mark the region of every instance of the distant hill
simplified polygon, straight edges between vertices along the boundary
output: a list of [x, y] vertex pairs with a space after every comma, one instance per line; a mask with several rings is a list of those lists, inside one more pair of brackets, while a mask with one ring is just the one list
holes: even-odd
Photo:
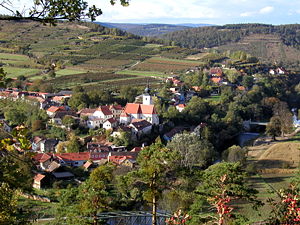
[[222, 51], [232, 50], [233, 51], [242, 50], [261, 59], [262, 61], [270, 63], [281, 63], [292, 68], [299, 68], [300, 56], [300, 25], [298, 24], [273, 26], [275, 25], [257, 24], [231, 24], [233, 25], [216, 26], [193, 28], [177, 31], [163, 35], [163, 38], [173, 41], [183, 47], [204, 49], [202, 48], [213, 48]]
[[179, 24], [175, 25], [169, 24], [144, 24], [124, 23], [109, 23], [95, 22], [103, 26], [110, 28], [117, 28], [130, 33], [141, 36], [160, 36], [171, 32], [183, 30], [193, 27], [210, 26], [207, 24]]

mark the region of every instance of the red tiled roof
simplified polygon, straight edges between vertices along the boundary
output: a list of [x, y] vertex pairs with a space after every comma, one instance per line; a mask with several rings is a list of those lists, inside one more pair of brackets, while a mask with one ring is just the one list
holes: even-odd
[[45, 176], [46, 175], [40, 174], [36, 174], [34, 177], [34, 181], [40, 182]]
[[65, 161], [77, 161], [88, 160], [90, 157], [90, 153], [88, 152], [80, 152], [78, 153], [68, 153], [54, 154], [56, 157], [61, 159]]
[[130, 114], [139, 114], [141, 113], [140, 104], [134, 103], [127, 103], [125, 107], [125, 108], [124, 112]]
[[219, 75], [221, 74], [222, 76], [222, 72], [223, 73], [221, 68], [211, 68], [210, 70], [210, 74], [214, 74]]
[[40, 163], [46, 162], [46, 161], [51, 159], [51, 154], [39, 153], [40, 154], [36, 154], [33, 158], [34, 160]]
[[66, 109], [62, 106], [58, 107], [54, 106], [52, 106], [48, 109], [46, 110], [50, 112], [55, 112], [63, 110], [64, 110]]
[[184, 108], [187, 106], [184, 104], [179, 104], [175, 107]]
[[141, 108], [142, 114], [157, 114], [155, 109], [154, 105], [145, 105], [141, 104], [140, 106]]
[[104, 122], [108, 122], [107, 121], [111, 123], [112, 124], [117, 122], [117, 120], [113, 118], [109, 118], [111, 119], [108, 119]]
[[237, 89], [241, 91], [245, 91], [247, 89], [243, 86], [237, 86]]
[[120, 105], [112, 105], [111, 104], [110, 109], [114, 108], [112, 109], [119, 110], [123, 110], [123, 107]]
[[54, 101], [60, 102], [61, 101], [64, 99], [64, 96], [55, 96], [51, 99]]
[[154, 105], [148, 105], [133, 103], [127, 103], [126, 107], [125, 108], [124, 112], [128, 114], [157, 114], [156, 110], [155, 109]]
[[222, 79], [221, 77], [214, 77], [210, 79], [212, 80], [212, 82], [216, 83], [220, 83]]
[[78, 114], [92, 114], [98, 109], [96, 109], [85, 108], [79, 111], [78, 110]]
[[36, 135], [33, 139], [34, 144], [35, 143], [39, 143], [42, 139], [41, 137], [37, 136]]
[[89, 161], [88, 161], [82, 166], [87, 169], [93, 164], [93, 163]]
[[109, 108], [108, 106], [101, 106], [99, 107], [98, 107], [96, 111], [100, 111], [105, 115], [112, 115], [112, 113]]
[[109, 156], [109, 161], [117, 164], [121, 164], [124, 160], [133, 158], [130, 156]]

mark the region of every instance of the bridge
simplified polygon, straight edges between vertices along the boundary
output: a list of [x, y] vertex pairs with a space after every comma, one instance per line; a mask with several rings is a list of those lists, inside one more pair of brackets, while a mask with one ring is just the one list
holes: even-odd
[[268, 126], [266, 125], [270, 122], [253, 121], [249, 120], [245, 121], [243, 121], [243, 126], [246, 130], [250, 130], [250, 127], [254, 125], [259, 126]]
[[[119, 211], [117, 212], [107, 212], [99, 213], [97, 216], [100, 221], [103, 220], [108, 225], [151, 225], [152, 223], [152, 212], [144, 211]], [[157, 212], [157, 225], [166, 225], [165, 220], [168, 218], [172, 217], [174, 215], [167, 213]], [[35, 219], [34, 222], [46, 222], [54, 220], [56, 218], [38, 218], [40, 219]], [[66, 219], [65, 217], [61, 219]], [[63, 221], [62, 224], [64, 224]]]
[[[107, 224], [112, 225], [151, 225], [152, 223], [152, 214], [151, 212], [143, 211], [122, 211], [120, 212], [106, 212], [98, 214], [98, 218], [101, 220], [105, 220]], [[171, 217], [172, 215], [173, 214], [158, 212], [157, 215], [157, 225], [165, 225], [165, 221], [166, 219]]]

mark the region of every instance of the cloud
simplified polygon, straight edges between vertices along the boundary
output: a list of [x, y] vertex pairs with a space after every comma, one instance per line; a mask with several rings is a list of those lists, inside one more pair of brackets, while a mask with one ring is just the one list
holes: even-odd
[[244, 12], [239, 15], [242, 17], [251, 17], [257, 15], [269, 14], [270, 13], [273, 11], [274, 11], [274, 7], [272, 6], [267, 6], [265, 7], [264, 7], [257, 11], [254, 11]]
[[272, 6], [267, 6], [259, 10], [259, 13], [262, 14], [267, 14], [272, 12], [273, 10], [274, 12], [274, 7]]
[[241, 13], [240, 16], [243, 17], [249, 17], [254, 15], [256, 13], [254, 12], [243, 12], [245, 13]]

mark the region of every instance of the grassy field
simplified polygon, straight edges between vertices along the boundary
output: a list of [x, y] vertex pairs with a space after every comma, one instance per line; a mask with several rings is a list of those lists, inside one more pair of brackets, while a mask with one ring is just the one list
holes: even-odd
[[193, 65], [195, 66], [199, 64], [199, 61], [194, 60], [180, 59], [174, 59], [162, 57], [153, 57], [148, 60], [149, 61], [165, 63], [168, 62], [166, 63], [178, 64], [189, 65]]
[[30, 60], [30, 58], [28, 56], [16, 54], [2, 53], [0, 53], [0, 60], [8, 60], [21, 61]]
[[86, 71], [81, 70], [69, 69], [62, 69], [55, 72], [56, 73], [56, 77], [66, 76], [71, 75], [82, 74], [88, 72]]
[[24, 68], [13, 67], [7, 66], [3, 66], [4, 71], [7, 73], [7, 77], [10, 78], [15, 78], [21, 75], [25, 76], [26, 77], [32, 76], [37, 74], [38, 73], [42, 71], [40, 69]]
[[165, 77], [166, 75], [165, 73], [153, 71], [144, 71], [128, 70], [121, 70], [123, 71], [119, 71], [115, 74], [123, 74], [139, 76], [154, 77], [159, 77], [157, 78]]
[[252, 222], [263, 221], [269, 217], [272, 207], [267, 201], [269, 199], [279, 200], [277, 193], [280, 189], [287, 188], [292, 178], [293, 178], [300, 161], [300, 152], [299, 150], [300, 144], [299, 140], [295, 141], [299, 136], [297, 135], [288, 139], [261, 145], [249, 147], [248, 158], [248, 163], [254, 165], [258, 172], [258, 174], [249, 178], [249, 182], [251, 186], [259, 191], [258, 195], [258, 199], [264, 203], [263, 207], [259, 208], [259, 211], [254, 211], [250, 205], [242, 202], [238, 204], [238, 211], [251, 220], [250, 225]]
[[272, 206], [266, 201], [271, 198], [277, 201], [280, 200], [276, 192], [277, 191], [288, 186], [290, 179], [294, 176], [291, 174], [264, 174], [262, 175], [258, 175], [254, 176], [249, 179], [251, 186], [259, 191], [258, 198], [260, 200], [265, 204], [257, 210], [259, 211], [255, 211], [250, 204], [246, 204], [242, 202], [238, 204], [238, 211], [245, 216], [250, 219], [250, 224], [254, 222], [261, 221], [265, 221], [269, 216], [272, 210]]

